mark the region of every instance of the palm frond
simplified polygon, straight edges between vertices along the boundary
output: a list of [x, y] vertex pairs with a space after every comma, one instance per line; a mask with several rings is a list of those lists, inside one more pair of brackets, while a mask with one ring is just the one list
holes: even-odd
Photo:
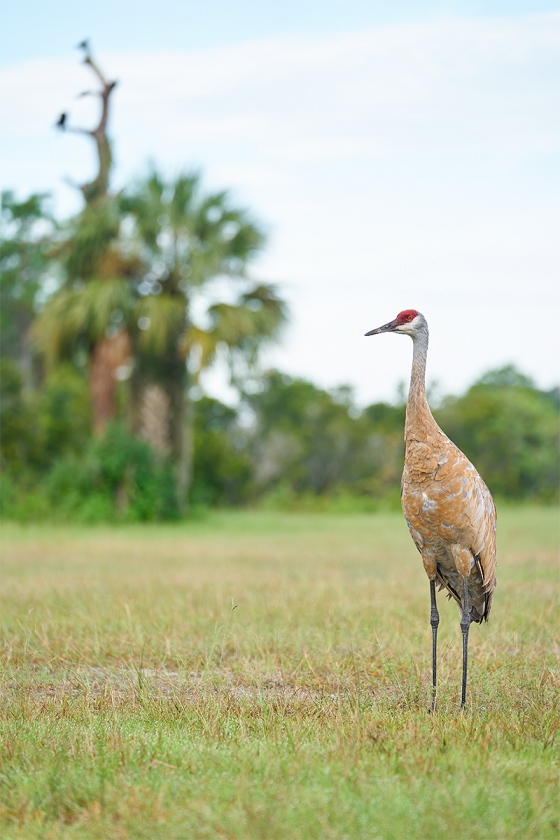
[[202, 329], [192, 324], [183, 336], [180, 345], [180, 350], [183, 356], [188, 359], [192, 367], [192, 372], [196, 377], [203, 370], [211, 366], [216, 357], [220, 339], [211, 331]]
[[111, 326], [128, 322], [133, 304], [133, 296], [128, 282], [121, 278], [92, 279], [81, 287], [63, 289], [49, 301], [34, 323], [32, 337], [37, 347], [45, 356], [50, 363], [68, 354], [80, 340], [84, 340], [90, 346], [105, 336]]
[[273, 286], [260, 284], [242, 295], [239, 303], [233, 305], [222, 303], [213, 305], [209, 310], [213, 330], [228, 347], [241, 350], [257, 343], [276, 340], [280, 330], [287, 318], [287, 306], [278, 296]]
[[201, 175], [197, 172], [183, 173], [175, 181], [167, 182], [153, 169], [148, 178], [133, 190], [123, 195], [120, 201], [120, 210], [134, 222], [139, 250], [146, 247], [151, 254], [151, 261], [157, 268], [156, 273], [162, 277], [176, 276], [181, 278], [186, 285], [199, 287], [218, 274], [244, 275], [246, 263], [264, 243], [264, 233], [250, 218], [247, 211], [233, 207], [227, 190], [203, 194], [201, 190]]
[[245, 292], [242, 296], [242, 302], [255, 311], [262, 311], [266, 321], [266, 328], [272, 331], [272, 338], [276, 337], [277, 332], [286, 322], [288, 318], [288, 307], [285, 301], [279, 296], [277, 288], [275, 284], [270, 284], [260, 283]]
[[148, 296], [139, 300], [135, 309], [135, 318], [138, 330], [137, 334], [138, 346], [141, 350], [157, 356], [163, 355], [173, 344], [177, 346], [185, 329], [186, 319], [186, 309], [185, 302], [181, 297], [162, 294]]
[[201, 177], [198, 172], [194, 171], [190, 173], [184, 173], [177, 178], [169, 187], [170, 195], [166, 205], [169, 216], [171, 226], [176, 230], [189, 225], [187, 223], [191, 216], [198, 197]]

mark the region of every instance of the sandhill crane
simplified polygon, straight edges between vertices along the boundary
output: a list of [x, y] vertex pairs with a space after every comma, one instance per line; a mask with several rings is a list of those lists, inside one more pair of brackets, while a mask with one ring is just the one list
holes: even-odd
[[430, 582], [432, 642], [432, 711], [436, 700], [437, 631], [439, 618], [436, 602], [436, 584], [455, 600], [461, 613], [460, 625], [463, 636], [463, 660], [461, 710], [466, 702], [468, 635], [471, 621], [480, 623], [489, 617], [495, 585], [496, 551], [496, 510], [490, 491], [472, 464], [439, 427], [431, 413], [426, 396], [425, 375], [429, 335], [427, 322], [422, 314], [410, 308], [399, 313], [393, 321], [368, 332], [367, 336], [390, 332], [407, 335], [413, 339], [413, 360], [405, 423], [405, 458], [401, 489], [403, 512], [413, 540], [422, 557], [424, 568]]

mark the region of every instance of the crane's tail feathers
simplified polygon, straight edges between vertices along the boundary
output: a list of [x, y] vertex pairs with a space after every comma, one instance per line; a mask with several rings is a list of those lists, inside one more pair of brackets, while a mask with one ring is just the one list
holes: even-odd
[[[492, 599], [492, 591], [484, 599], [483, 604], [478, 603], [476, 604], [471, 601], [470, 610], [471, 621], [475, 623], [481, 623], [488, 620]], [[444, 579], [438, 570], [436, 577], [438, 591], [445, 590], [447, 594], [448, 599], [454, 599], [458, 607], [460, 612], [462, 612], [462, 600], [456, 589], [451, 582]]]

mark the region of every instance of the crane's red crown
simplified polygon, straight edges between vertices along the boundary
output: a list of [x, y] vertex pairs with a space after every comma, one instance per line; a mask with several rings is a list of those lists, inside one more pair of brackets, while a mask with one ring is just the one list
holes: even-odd
[[412, 309], [408, 309], [401, 312], [397, 315], [396, 320], [398, 325], [408, 323], [412, 321], [419, 314], [416, 310]]

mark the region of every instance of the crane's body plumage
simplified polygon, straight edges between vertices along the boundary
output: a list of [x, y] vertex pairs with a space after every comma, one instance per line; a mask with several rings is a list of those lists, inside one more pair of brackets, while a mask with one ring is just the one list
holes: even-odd
[[456, 602], [462, 615], [461, 625], [464, 641], [462, 707], [465, 702], [468, 629], [471, 621], [479, 623], [488, 619], [495, 587], [496, 549], [496, 511], [491, 494], [480, 475], [466, 457], [438, 426], [428, 405], [425, 388], [425, 373], [429, 334], [427, 324], [423, 316], [415, 310], [404, 310], [394, 321], [368, 333], [398, 332], [412, 336], [414, 344], [413, 359], [405, 427], [405, 459], [401, 489], [403, 512], [413, 540], [422, 557], [424, 568], [431, 583], [433, 643], [433, 706], [435, 702], [436, 670], [436, 641], [439, 618], [435, 601], [435, 585], [445, 590]]
[[402, 480], [402, 508], [412, 537], [421, 555], [428, 578], [437, 581], [441, 588], [445, 588], [462, 609], [462, 581], [467, 577], [471, 620], [479, 623], [489, 617], [495, 581], [496, 545], [495, 527], [496, 519], [495, 508], [490, 492], [474, 467], [433, 421], [434, 429], [423, 441], [415, 439], [407, 440], [405, 462]]

